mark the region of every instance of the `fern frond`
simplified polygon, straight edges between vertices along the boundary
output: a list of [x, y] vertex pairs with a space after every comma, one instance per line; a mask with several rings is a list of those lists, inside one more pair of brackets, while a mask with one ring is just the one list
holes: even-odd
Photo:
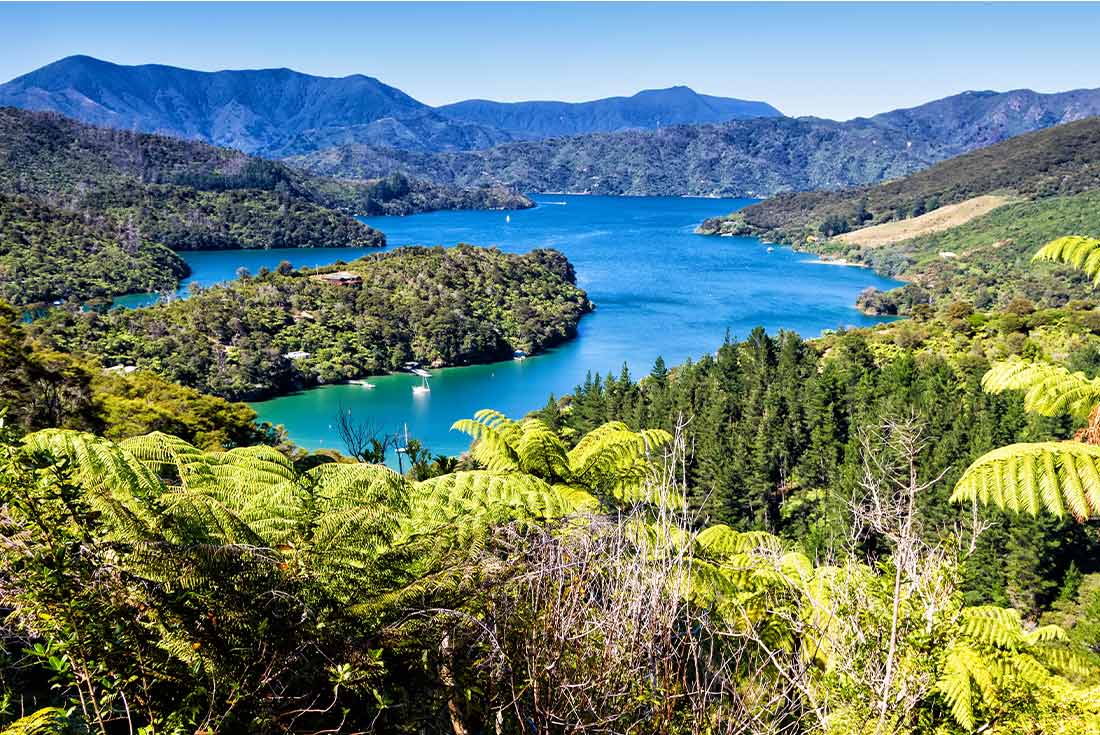
[[1011, 510], [1020, 509], [1035, 515], [1040, 505], [1055, 516], [1062, 517], [1067, 509], [1078, 521], [1100, 516], [1100, 447], [1071, 441], [1015, 444], [994, 450], [982, 456], [969, 466], [957, 483], [951, 497], [952, 502], [975, 501]]
[[68, 430], [48, 429], [33, 433], [24, 438], [23, 448], [25, 452], [46, 459], [52, 466], [68, 468], [73, 478], [85, 491], [85, 498], [113, 530], [113, 536], [118, 540], [141, 540], [155, 537], [155, 529], [160, 523], [158, 499], [167, 489], [150, 469], [119, 445], [91, 434]]
[[1032, 261], [1045, 261], [1065, 264], [1082, 271], [1096, 282], [1100, 284], [1100, 240], [1081, 236], [1065, 236], [1054, 240], [1043, 246], [1033, 257]]
[[1014, 649], [1025, 643], [1022, 627], [1022, 618], [1016, 609], [988, 605], [963, 608], [961, 625], [962, 633], [980, 643], [1004, 649]]
[[1025, 392], [1024, 399], [1025, 410], [1045, 416], [1071, 415], [1078, 418], [1087, 418], [1092, 410], [1100, 403], [1100, 380], [1088, 379], [1083, 372], [1071, 372], [1064, 367], [1047, 363], [1030, 361], [1017, 358], [995, 364], [983, 377], [982, 386], [988, 392], [996, 394], [1009, 390], [1020, 390]]
[[777, 554], [783, 549], [782, 541], [774, 535], [761, 531], [738, 532], [724, 524], [716, 524], [705, 529], [697, 535], [696, 540], [699, 554], [707, 558], [720, 559], [729, 559], [736, 555], [759, 551], [765, 551]]
[[566, 447], [556, 432], [539, 419], [527, 419], [520, 424], [520, 436], [516, 446], [520, 470], [533, 474], [548, 480], [555, 478], [569, 479], [570, 475]]
[[491, 412], [485, 417], [486, 411], [479, 411], [475, 419], [463, 419], [455, 422], [450, 429], [468, 434], [473, 440], [470, 453], [479, 464], [494, 472], [519, 472], [521, 463], [518, 451], [512, 442], [518, 437], [514, 424], [496, 412]]
[[953, 718], [963, 728], [969, 731], [974, 729], [975, 684], [977, 684], [979, 692], [993, 692], [993, 676], [980, 653], [966, 644], [955, 644], [946, 654], [942, 673], [937, 683], [937, 688], [947, 701]]
[[50, 707], [41, 709], [17, 720], [1, 731], [0, 735], [74, 735], [78, 730], [74, 728], [65, 711], [60, 708]]

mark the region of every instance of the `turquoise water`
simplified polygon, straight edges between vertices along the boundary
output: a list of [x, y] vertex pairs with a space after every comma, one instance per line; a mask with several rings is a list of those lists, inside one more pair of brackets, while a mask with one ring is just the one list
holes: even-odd
[[[414, 395], [411, 388], [421, 381], [412, 375], [372, 376], [373, 390], [357, 385], [332, 385], [253, 404], [263, 420], [285, 425], [292, 440], [305, 447], [343, 449], [333, 424], [340, 410], [392, 431], [404, 426], [436, 453], [458, 454], [468, 447], [468, 438], [448, 429], [453, 422], [489, 406], [516, 417], [545, 404], [548, 395], [570, 392], [590, 370], [618, 374], [625, 361], [636, 376], [647, 373], [658, 355], [671, 365], [716, 349], [727, 331], [741, 338], [759, 324], [773, 332], [785, 327], [810, 337], [831, 328], [876, 322], [853, 308], [857, 294], [866, 287], [890, 288], [898, 285], [865, 269], [813, 263], [814, 257], [777, 246], [771, 249], [754, 238], [702, 237], [691, 232], [701, 220], [746, 206], [752, 201], [685, 198], [627, 198], [548, 195], [535, 197], [540, 207], [520, 212], [442, 212], [404, 217], [369, 218], [364, 221], [386, 233], [390, 246], [467, 242], [519, 253], [543, 246], [564, 251], [576, 268], [578, 282], [598, 307], [581, 321], [578, 338], [554, 350], [527, 360], [433, 371], [430, 394]], [[268, 253], [241, 253], [218, 268], [222, 277], [232, 277], [238, 263], [254, 269], [262, 263], [272, 267], [285, 257], [295, 264], [312, 265], [320, 251], [306, 251], [261, 261]], [[200, 282], [210, 278], [194, 256], [204, 255], [221, 264], [226, 254], [187, 254]], [[347, 251], [337, 251], [345, 260], [355, 256]]]

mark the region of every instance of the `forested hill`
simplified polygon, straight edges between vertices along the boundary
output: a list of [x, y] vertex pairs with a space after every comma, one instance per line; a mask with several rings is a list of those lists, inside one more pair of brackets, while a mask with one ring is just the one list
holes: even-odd
[[[275, 270], [194, 293], [186, 299], [142, 309], [86, 313], [73, 309], [57, 309], [32, 324], [32, 332], [59, 351], [98, 355], [105, 364], [130, 364], [156, 371], [172, 381], [216, 395], [237, 399], [265, 397], [298, 388], [398, 369], [409, 359], [440, 366], [508, 359], [517, 348], [534, 353], [573, 337], [580, 318], [592, 308], [584, 291], [576, 287], [573, 267], [559, 252], [539, 249], [521, 256], [462, 244], [455, 248], [401, 248], [315, 271], [295, 271], [287, 264]], [[353, 283], [333, 284], [318, 276], [340, 268], [356, 276]]]
[[84, 300], [110, 297], [121, 293], [175, 290], [180, 279], [190, 274], [189, 266], [176, 253], [160, 244], [138, 237], [136, 233], [105, 218], [53, 207], [26, 197], [0, 194], [0, 299], [22, 305], [44, 303], [74, 295]]
[[397, 169], [435, 181], [459, 184], [502, 183], [528, 191], [557, 191], [600, 194], [770, 196], [779, 192], [842, 188], [872, 184], [904, 176], [946, 159], [1021, 134], [1100, 113], [1100, 90], [1045, 94], [1020, 90], [1009, 92], [968, 92], [909, 109], [841, 122], [812, 118], [760, 118], [709, 125], [689, 125], [503, 144], [487, 150], [449, 152], [433, 154], [355, 145], [295, 157], [293, 162], [317, 174], [371, 178]]
[[698, 231], [704, 234], [752, 234], [810, 249], [829, 257], [867, 265], [884, 274], [909, 281], [908, 287], [885, 294], [870, 292], [861, 297], [861, 306], [870, 313], [907, 314], [922, 304], [945, 299], [965, 301], [983, 308], [1009, 305], [1014, 299], [1026, 299], [1042, 305], [1057, 306], [1079, 297], [1096, 298], [1097, 292], [1085, 275], [1046, 263], [1029, 268], [1028, 259], [1042, 244], [1063, 234], [1091, 235], [1100, 232], [1100, 118], [1095, 117], [1021, 136], [947, 161], [908, 177], [881, 185], [834, 192], [824, 191], [781, 195], [728, 216], [705, 221]]
[[[357, 221], [353, 214], [401, 214], [439, 208], [509, 208], [532, 206], [527, 198], [500, 187], [468, 190], [437, 186], [395, 175], [374, 181], [344, 182], [303, 174], [283, 164], [249, 156], [233, 150], [173, 138], [93, 127], [50, 113], [36, 113], [0, 107], [0, 192], [31, 199], [42, 206], [5, 207], [5, 239], [0, 257], [0, 291], [15, 303], [115, 295], [146, 287], [159, 288], [177, 278], [180, 263], [164, 268], [174, 257], [157, 255], [127, 261], [134, 267], [123, 274], [102, 272], [95, 264], [128, 262], [102, 256], [107, 252], [152, 252], [160, 246], [174, 250], [333, 246], [367, 247], [384, 245], [383, 234]], [[76, 237], [46, 237], [44, 233], [64, 219], [70, 229], [91, 226], [95, 231]], [[21, 279], [22, 267], [15, 259], [27, 259], [42, 259], [32, 280]], [[92, 262], [81, 257], [86, 249], [74, 245], [79, 240], [105, 244]], [[24, 218], [42, 216], [44, 220], [13, 221], [15, 215]], [[75, 219], [62, 213], [79, 213]]]
[[484, 100], [468, 100], [438, 107], [439, 112], [449, 118], [488, 126], [503, 130], [517, 138], [541, 138], [632, 129], [653, 129], [676, 124], [712, 123], [757, 117], [779, 117], [783, 114], [767, 103], [700, 94], [685, 85], [663, 89], [644, 90], [629, 97], [614, 97], [575, 103], [552, 101], [499, 102]]

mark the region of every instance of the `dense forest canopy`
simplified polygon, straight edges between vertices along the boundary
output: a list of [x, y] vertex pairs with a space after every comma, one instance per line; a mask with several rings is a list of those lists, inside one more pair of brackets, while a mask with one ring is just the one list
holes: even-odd
[[[150, 369], [177, 383], [229, 398], [257, 397], [401, 368], [407, 360], [442, 366], [507, 359], [518, 349], [534, 353], [574, 336], [579, 319], [592, 308], [584, 292], [576, 287], [572, 265], [557, 251], [539, 250], [520, 256], [461, 244], [454, 248], [404, 248], [315, 271], [296, 271], [288, 266], [192, 293], [188, 298], [140, 310], [114, 310], [102, 313], [55, 309], [31, 326], [35, 334], [59, 350], [99, 355], [107, 364], [133, 365]], [[339, 270], [358, 275], [361, 282], [345, 285], [328, 283], [318, 276]]]
[[83, 358], [52, 350], [31, 339], [17, 311], [0, 304], [0, 403], [5, 427], [25, 432], [54, 427], [99, 433], [113, 439], [157, 431], [173, 434], [204, 449], [219, 449], [263, 443], [277, 446], [284, 441], [281, 433], [269, 425], [258, 425], [256, 413], [244, 404], [230, 402], [175, 384], [148, 371], [123, 372], [109, 369], [94, 358]]

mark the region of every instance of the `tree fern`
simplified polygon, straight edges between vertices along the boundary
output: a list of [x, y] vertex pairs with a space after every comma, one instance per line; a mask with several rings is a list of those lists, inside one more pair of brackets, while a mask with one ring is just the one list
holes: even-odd
[[154, 529], [160, 524], [160, 511], [156, 501], [165, 489], [154, 473], [120, 446], [90, 434], [67, 430], [50, 429], [34, 433], [24, 439], [24, 448], [38, 462], [68, 473], [85, 491], [85, 499], [94, 510], [98, 511], [109, 525], [114, 538], [120, 540], [146, 540], [157, 537]]
[[1029, 631], [1025, 630], [1020, 614], [1015, 609], [992, 606], [977, 606], [962, 609], [959, 623], [959, 636], [945, 652], [937, 689], [947, 701], [954, 719], [963, 729], [974, 730], [979, 706], [997, 702], [1001, 687], [1021, 685], [1037, 688], [1060, 671], [1074, 671], [1084, 659], [1068, 642], [1065, 632], [1057, 626], [1045, 626]]
[[538, 477], [551, 484], [563, 484], [584, 491], [611, 505], [627, 505], [639, 503], [682, 505], [682, 499], [647, 492], [648, 481], [671, 436], [662, 430], [633, 431], [622, 422], [609, 422], [587, 433], [572, 450], [568, 450], [558, 434], [537, 418], [515, 422], [496, 411], [481, 410], [473, 418], [458, 421], [451, 427], [472, 436], [471, 456], [489, 471], [497, 473], [527, 473]]

